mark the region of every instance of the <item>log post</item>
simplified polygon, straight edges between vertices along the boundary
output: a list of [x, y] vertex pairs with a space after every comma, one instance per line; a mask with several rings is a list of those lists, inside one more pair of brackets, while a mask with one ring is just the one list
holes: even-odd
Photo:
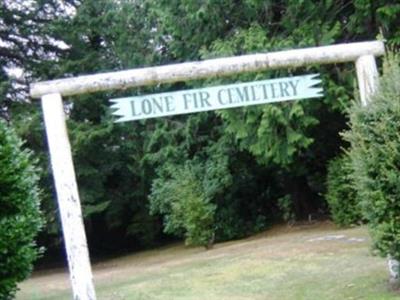
[[362, 105], [366, 106], [371, 99], [372, 94], [373, 95], [377, 88], [378, 82], [378, 73], [375, 58], [373, 55], [365, 55], [359, 57], [356, 61], [356, 69], [360, 93], [360, 97]]
[[77, 186], [70, 144], [68, 137], [62, 98], [60, 94], [49, 94], [42, 96], [42, 106], [53, 173], [56, 188], [59, 210], [60, 213], [65, 245], [67, 255], [74, 300], [94, 300], [96, 299], [86, 238], [82, 216], [81, 207]]

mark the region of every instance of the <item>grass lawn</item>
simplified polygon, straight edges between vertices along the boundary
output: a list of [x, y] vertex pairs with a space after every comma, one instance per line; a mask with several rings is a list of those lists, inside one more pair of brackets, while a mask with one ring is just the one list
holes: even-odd
[[[387, 272], [385, 260], [371, 255], [369, 237], [366, 229], [362, 227], [344, 230], [340, 230], [328, 223], [292, 227], [280, 226], [248, 239], [218, 244], [211, 250], [207, 251], [202, 248], [186, 248], [181, 245], [175, 245], [161, 249], [143, 252], [95, 264], [93, 268], [98, 299], [197, 299], [201, 300], [226, 299], [232, 300], [247, 299], [289, 300], [306, 299], [315, 300], [332, 299], [400, 299], [400, 293], [390, 292], [387, 283]], [[20, 284], [21, 291], [17, 295], [17, 300], [54, 299], [72, 299], [66, 270], [49, 270], [36, 273], [28, 280]]]

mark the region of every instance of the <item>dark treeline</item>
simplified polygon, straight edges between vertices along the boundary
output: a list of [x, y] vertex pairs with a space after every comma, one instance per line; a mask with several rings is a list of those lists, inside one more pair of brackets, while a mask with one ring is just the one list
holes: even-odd
[[[146, 247], [164, 242], [173, 236], [185, 239], [188, 244], [207, 244], [214, 239], [218, 241], [242, 237], [263, 229], [274, 222], [300, 220], [318, 212], [328, 213], [324, 196], [328, 162], [338, 156], [344, 144], [339, 134], [346, 126], [346, 110], [354, 98], [355, 74], [353, 63], [244, 74], [231, 77], [77, 96], [65, 98], [69, 129], [88, 239], [93, 254]], [[3, 67], [0, 71], [0, 114], [13, 125], [41, 162], [42, 207], [47, 223], [39, 241], [49, 249], [59, 249], [61, 235], [39, 102], [28, 100], [26, 82], [108, 71], [251, 53], [385, 38], [392, 48], [400, 45], [400, 6], [389, 0], [325, 1], [255, 1], [228, 1], [224, 0], [184, 1], [173, 0], [115, 1], [108, 0], [66, 1], [49, 0], [27, 5], [22, 1], [3, 1], [0, 5], [0, 60]], [[115, 124], [107, 100], [116, 97], [286, 76], [313, 72], [321, 73], [325, 95], [323, 100], [309, 100]], [[23, 68], [24, 76], [16, 78], [14, 68]]]

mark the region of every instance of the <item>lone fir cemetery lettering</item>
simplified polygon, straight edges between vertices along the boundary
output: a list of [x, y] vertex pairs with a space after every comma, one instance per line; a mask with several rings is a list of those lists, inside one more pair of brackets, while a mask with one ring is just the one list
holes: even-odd
[[308, 98], [322, 97], [322, 88], [317, 86], [322, 81], [318, 78], [319, 74], [308, 75], [242, 83], [188, 90], [122, 98], [109, 100], [114, 103], [111, 107], [115, 110], [113, 114], [120, 117], [117, 122], [127, 121], [190, 113], [213, 110], [270, 103], [284, 101]]

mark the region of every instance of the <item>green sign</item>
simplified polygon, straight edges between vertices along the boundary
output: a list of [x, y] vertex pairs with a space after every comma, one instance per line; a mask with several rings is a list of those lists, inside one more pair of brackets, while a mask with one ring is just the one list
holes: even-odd
[[245, 106], [264, 104], [285, 101], [301, 99], [323, 97], [323, 89], [317, 86], [321, 81], [318, 74], [307, 75], [241, 83], [188, 90], [186, 90], [114, 99], [109, 100], [114, 104], [110, 107], [116, 111], [112, 113], [120, 118], [115, 122], [120, 122], [143, 119], [160, 117], [183, 114]]

